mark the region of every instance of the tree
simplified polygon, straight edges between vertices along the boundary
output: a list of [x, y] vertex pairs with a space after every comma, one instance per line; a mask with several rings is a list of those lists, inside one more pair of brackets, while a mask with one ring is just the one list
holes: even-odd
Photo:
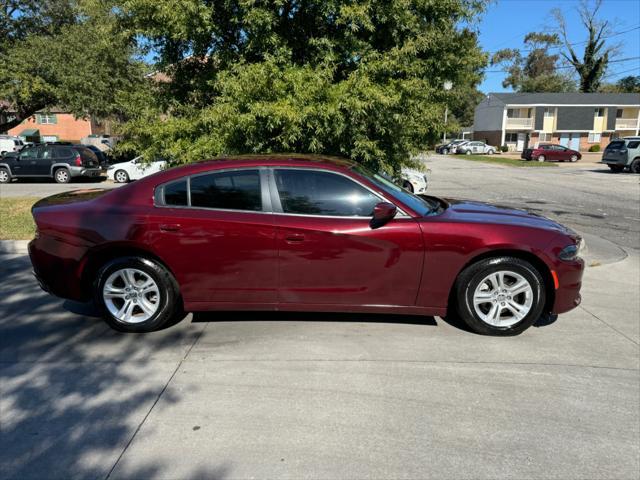
[[603, 92], [620, 93], [640, 93], [640, 76], [626, 76], [619, 79], [616, 83], [612, 83], [602, 84], [599, 90]]
[[[550, 34], [531, 32], [524, 37], [525, 50], [521, 51], [517, 49], [504, 49], [497, 52], [491, 58], [492, 65], [505, 65], [508, 74], [502, 83], [503, 87], [512, 87], [515, 91], [526, 92], [562, 92], [575, 90], [575, 85], [571, 79], [558, 71], [558, 62], [561, 55], [549, 53], [551, 49], [558, 47], [561, 43], [557, 34]], [[528, 53], [524, 57], [523, 53]]]
[[611, 34], [609, 22], [596, 19], [603, 0], [595, 0], [593, 5], [586, 0], [582, 0], [578, 8], [579, 15], [582, 23], [586, 29], [588, 35], [582, 59], [579, 58], [568, 38], [566, 21], [560, 8], [551, 11], [558, 24], [558, 32], [561, 36], [566, 50], [562, 54], [565, 58], [574, 68], [579, 77], [580, 92], [597, 92], [612, 55], [616, 50], [616, 46], [607, 46], [605, 40]]
[[[442, 134], [445, 101], [479, 82], [486, 59], [479, 48], [476, 33], [468, 26], [484, 8], [486, 0], [322, 0], [257, 2], [242, 0], [129, 0], [122, 3], [121, 20], [123, 27], [137, 32], [157, 55], [158, 69], [163, 72], [162, 80], [151, 86], [154, 90], [147, 107], [138, 109], [138, 115], [121, 126], [128, 141], [121, 145], [135, 148], [149, 156], [164, 155], [178, 162], [188, 162], [223, 154], [263, 152], [305, 152], [346, 156], [375, 168], [395, 169]], [[442, 87], [445, 80], [451, 80], [455, 88], [447, 94]]]
[[0, 118], [8, 118], [0, 123], [0, 133], [15, 126], [38, 111], [54, 107], [60, 107], [80, 117], [92, 114], [104, 117], [118, 111], [118, 96], [139, 83], [142, 73], [139, 62], [133, 61], [134, 44], [132, 34], [116, 28], [115, 17], [106, 2], [61, 0], [0, 0], [0, 87]]

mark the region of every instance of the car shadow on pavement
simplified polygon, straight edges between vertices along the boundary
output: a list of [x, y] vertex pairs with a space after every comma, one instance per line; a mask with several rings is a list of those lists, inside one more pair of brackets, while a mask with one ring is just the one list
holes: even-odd
[[405, 315], [395, 314], [346, 313], [342, 312], [331, 313], [319, 312], [294, 312], [272, 311], [213, 311], [209, 312], [194, 312], [192, 323], [209, 322], [252, 321], [293, 321], [316, 322], [343, 322], [366, 323], [386, 323], [420, 325], [438, 326], [435, 318], [431, 316]]
[[[123, 334], [113, 331], [81, 304], [73, 304], [74, 313], [67, 312], [62, 301], [41, 291], [30, 273], [31, 269], [27, 256], [2, 256], [0, 260], [0, 287], [3, 293], [0, 303], [0, 470], [2, 479], [87, 478], [106, 478], [159, 398], [171, 404], [187, 401], [194, 392], [183, 392], [166, 388], [176, 368], [201, 333], [201, 328], [193, 328], [189, 324], [151, 334], [139, 335]], [[126, 462], [126, 455], [113, 474], [119, 478], [160, 478], [170, 465], [171, 458], [132, 459]], [[202, 469], [196, 465], [181, 477], [221, 479], [232, 475], [232, 468], [223, 460], [211, 459], [210, 468]]]

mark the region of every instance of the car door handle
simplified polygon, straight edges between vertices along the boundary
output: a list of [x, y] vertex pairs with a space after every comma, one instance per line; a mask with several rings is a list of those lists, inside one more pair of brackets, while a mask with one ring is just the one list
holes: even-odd
[[302, 234], [295, 234], [291, 233], [293, 234], [286, 234], [285, 237], [285, 241], [288, 243], [299, 243], [304, 241], [306, 237]]
[[178, 224], [161, 224], [159, 227], [161, 231], [168, 232], [172, 232], [179, 231], [181, 226]]

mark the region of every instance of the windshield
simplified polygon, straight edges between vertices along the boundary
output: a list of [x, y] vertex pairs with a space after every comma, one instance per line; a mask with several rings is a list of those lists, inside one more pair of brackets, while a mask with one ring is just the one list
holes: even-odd
[[426, 198], [415, 195], [388, 180], [381, 175], [370, 172], [361, 166], [357, 166], [353, 170], [365, 177], [381, 189], [390, 195], [406, 205], [420, 215], [424, 216], [438, 211], [439, 203], [434, 200], [430, 200]]

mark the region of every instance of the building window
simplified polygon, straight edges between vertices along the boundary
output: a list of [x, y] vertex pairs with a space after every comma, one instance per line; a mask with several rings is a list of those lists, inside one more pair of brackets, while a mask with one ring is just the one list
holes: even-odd
[[596, 108], [594, 112], [595, 117], [604, 117], [605, 115], [605, 108]]
[[588, 143], [600, 143], [601, 139], [601, 133], [590, 132], [588, 136]]
[[544, 108], [544, 117], [546, 118], [550, 118], [554, 116], [555, 110], [554, 108]]
[[540, 134], [539, 138], [540, 142], [550, 142], [552, 139], [552, 133], [540, 133]]
[[36, 117], [36, 123], [41, 124], [57, 124], [57, 118], [55, 114], [37, 114]]
[[505, 136], [505, 143], [516, 143], [517, 141], [517, 133], [506, 133]]
[[620, 119], [623, 118], [624, 109], [617, 109], [616, 114], [616, 118]]

